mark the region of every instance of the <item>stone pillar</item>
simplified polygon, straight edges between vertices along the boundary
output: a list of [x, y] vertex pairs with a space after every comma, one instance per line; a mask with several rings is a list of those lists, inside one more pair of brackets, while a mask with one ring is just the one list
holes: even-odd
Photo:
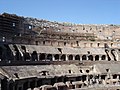
[[47, 55], [45, 53], [45, 59], [47, 59]]
[[100, 54], [99, 57], [99, 61], [103, 60], [102, 59]]
[[55, 58], [53, 54], [52, 57], [52, 61], [55, 61]]
[[68, 61], [68, 55], [66, 55], [66, 61]]
[[39, 56], [40, 54], [38, 52], [37, 56], [38, 60], [36, 61], [39, 61]]
[[93, 55], [93, 61], [95, 61], [95, 55]]
[[86, 60], [88, 60], [88, 56], [90, 55], [86, 55]]
[[82, 61], [82, 56], [78, 55], [80, 56], [80, 61]]
[[117, 75], [117, 79], [119, 80], [119, 75]]
[[75, 60], [75, 55], [73, 55], [73, 60]]
[[88, 81], [89, 75], [87, 73], [86, 78], [87, 83]]
[[108, 61], [108, 59], [107, 54], [105, 60]]
[[101, 81], [101, 75], [99, 75], [99, 81]]

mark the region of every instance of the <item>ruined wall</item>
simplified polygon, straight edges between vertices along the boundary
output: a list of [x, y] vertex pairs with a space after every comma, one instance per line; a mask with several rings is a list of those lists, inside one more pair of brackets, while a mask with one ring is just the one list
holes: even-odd
[[[120, 26], [118, 25], [112, 25], [114, 24], [108, 25], [91, 25], [77, 24], [65, 23], [53, 22], [41, 19], [32, 18], [26, 17], [16, 16], [18, 15], [3, 13], [5, 14], [0, 15], [1, 19], [0, 26], [1, 26], [0, 28], [2, 32], [4, 31], [5, 33], [10, 32], [11, 32], [11, 34], [15, 34], [11, 36], [10, 42], [19, 43], [14, 41], [16, 41], [16, 38], [21, 43], [36, 44], [37, 42], [37, 44], [47, 41], [45, 42], [49, 42], [49, 46], [50, 45], [56, 46], [59, 42], [60, 44], [61, 45], [75, 46], [76, 42], [78, 47], [80, 42], [81, 44], [81, 41], [86, 41], [88, 44], [88, 41], [91, 42], [92, 45], [87, 44], [88, 48], [90, 46], [95, 46], [96, 48], [96, 45], [94, 45], [94, 42], [98, 43], [100, 42], [104, 42], [104, 43], [109, 41], [114, 44], [113, 45], [117, 43], [115, 42], [119, 42], [119, 32]], [[0, 37], [1, 41], [5, 39], [6, 40], [8, 40], [8, 37], [4, 34]], [[80, 46], [86, 46], [84, 45], [80, 44], [82, 45]], [[10, 33], [8, 33], [9, 34], [10, 36]], [[61, 44], [62, 43], [64, 44]]]

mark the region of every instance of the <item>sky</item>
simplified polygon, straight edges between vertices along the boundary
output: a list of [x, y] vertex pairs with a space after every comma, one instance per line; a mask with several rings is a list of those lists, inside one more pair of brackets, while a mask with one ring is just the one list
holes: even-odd
[[0, 0], [0, 12], [1, 14], [5, 12], [7, 13], [14, 14], [27, 17], [31, 17], [48, 20], [52, 21], [63, 22], [69, 22], [79, 24], [120, 24], [120, 0]]

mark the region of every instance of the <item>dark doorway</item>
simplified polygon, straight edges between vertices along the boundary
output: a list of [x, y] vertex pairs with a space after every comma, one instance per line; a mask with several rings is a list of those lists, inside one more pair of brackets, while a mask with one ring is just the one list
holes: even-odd
[[55, 57], [55, 60], [59, 60], [59, 55], [57, 54], [53, 57]]
[[32, 55], [31, 53], [32, 61], [38, 61], [38, 55], [36, 51], [33, 51]]
[[73, 60], [73, 55], [69, 55], [68, 60]]
[[102, 60], [105, 60], [106, 58], [105, 54], [104, 56], [103, 54], [101, 57]]
[[87, 59], [86, 55], [83, 55], [82, 58], [82, 60], [87, 60]]
[[75, 60], [80, 60], [80, 56], [78, 55], [76, 55], [75, 58]]
[[40, 57], [39, 59], [41, 60], [45, 60], [45, 54], [43, 53], [44, 54], [40, 54], [39, 58]]
[[66, 56], [64, 55], [62, 55], [61, 58], [62, 61], [65, 61], [66, 60]]
[[88, 56], [88, 60], [89, 60], [93, 61], [93, 57], [94, 56], [90, 55]]
[[48, 60], [52, 61], [52, 55], [50, 54], [48, 54], [47, 57]]
[[98, 61], [99, 59], [99, 55], [96, 55], [95, 57], [95, 61]]

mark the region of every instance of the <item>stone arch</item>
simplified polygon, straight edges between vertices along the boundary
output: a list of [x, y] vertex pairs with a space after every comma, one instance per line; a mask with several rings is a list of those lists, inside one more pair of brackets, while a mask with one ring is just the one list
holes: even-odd
[[67, 60], [66, 59], [66, 56], [63, 54], [60, 59], [63, 61]]
[[45, 60], [45, 54], [43, 52], [41, 55], [40, 53], [39, 59], [41, 60]]
[[87, 59], [86, 55], [83, 55], [82, 58], [82, 60], [87, 60]]
[[24, 55], [24, 60], [26, 61], [31, 59], [29, 58], [31, 58], [29, 53], [27, 52], [26, 52], [22, 55]]
[[54, 56], [55, 60], [59, 60], [59, 55], [57, 54]]
[[104, 55], [102, 55], [101, 58], [101, 60], [106, 60], [106, 56]]
[[38, 62], [38, 56], [37, 51], [33, 51], [33, 53], [31, 55], [32, 61], [33, 61], [37, 60]]
[[19, 60], [17, 61], [23, 60], [21, 59], [22, 57], [19, 51], [17, 46], [15, 45], [13, 45], [13, 46], [15, 53], [15, 60]]
[[113, 57], [113, 60], [117, 61], [117, 54], [115, 49], [113, 49], [112, 48], [111, 53]]
[[48, 60], [52, 61], [52, 54], [48, 54], [47, 57]]
[[76, 55], [75, 58], [75, 60], [80, 60], [80, 56], [78, 55]]
[[88, 60], [89, 60], [93, 61], [93, 57], [94, 56], [90, 55], [88, 56]]
[[73, 55], [69, 55], [68, 58], [68, 60], [73, 60]]
[[96, 55], [95, 57], [95, 61], [98, 61], [99, 59], [99, 55]]

